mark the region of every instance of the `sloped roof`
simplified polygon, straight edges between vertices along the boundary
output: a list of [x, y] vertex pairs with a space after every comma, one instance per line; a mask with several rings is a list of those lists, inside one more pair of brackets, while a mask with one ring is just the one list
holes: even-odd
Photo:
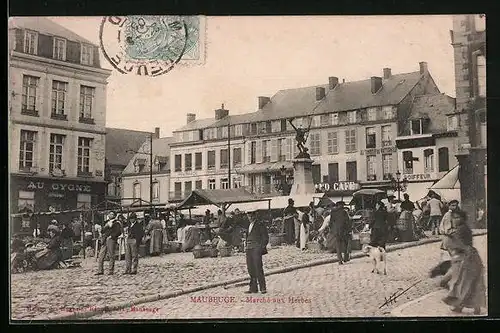
[[336, 112], [388, 105], [397, 105], [403, 100], [421, 79], [422, 74], [418, 71], [409, 73], [397, 74], [392, 75], [389, 79], [384, 79], [382, 87], [376, 94], [371, 94], [371, 79], [341, 83], [333, 90], [328, 90], [324, 102], [320, 103], [313, 114], [319, 114], [329, 112]]
[[[170, 148], [170, 144], [174, 142], [173, 137], [163, 137], [165, 138], [153, 139], [153, 164], [157, 156], [158, 157], [161, 157], [162, 160], [166, 162], [165, 170], [169, 170], [170, 166], [169, 164]], [[130, 158], [127, 165], [122, 173], [135, 173], [134, 163], [136, 160], [143, 159], [147, 159], [145, 164], [146, 170], [149, 170], [149, 139], [148, 137], [136, 151], [138, 151], [141, 153], [137, 153]]]
[[109, 165], [121, 165], [125, 167], [127, 165], [134, 153], [126, 152], [129, 150], [137, 151], [141, 146], [149, 137], [151, 133], [142, 131], [114, 128], [106, 128], [106, 158]]
[[175, 132], [180, 131], [185, 131], [201, 129], [209, 127], [211, 125], [216, 122], [215, 118], [204, 118], [202, 119], [198, 119], [191, 122], [178, 129], [175, 130]]
[[241, 203], [263, 201], [268, 201], [268, 199], [262, 199], [242, 188], [232, 189], [206, 190], [200, 189], [194, 190], [184, 201], [177, 206], [178, 209], [193, 207], [199, 205], [214, 205], [218, 206], [231, 203]]
[[90, 44], [97, 47], [95, 43], [88, 40], [83, 37], [45, 17], [11, 17], [8, 24], [9, 29], [17, 28], [20, 29], [26, 29], [36, 31], [42, 34], [53, 36], [62, 37], [68, 40], [72, 41], [85, 43]]
[[413, 105], [411, 113], [411, 118], [415, 119], [420, 118], [430, 117], [429, 112], [431, 111], [434, 113], [444, 114], [448, 114], [453, 112], [455, 108], [455, 99], [443, 93], [439, 94], [432, 94], [426, 95], [416, 96], [413, 102]]

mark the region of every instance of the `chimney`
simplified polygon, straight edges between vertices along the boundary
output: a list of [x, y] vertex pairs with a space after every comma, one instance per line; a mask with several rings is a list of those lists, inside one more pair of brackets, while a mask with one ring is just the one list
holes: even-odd
[[159, 139], [160, 137], [160, 129], [159, 127], [155, 127], [155, 129], [154, 138]]
[[344, 80], [343, 78], [342, 83], [345, 83], [345, 79]]
[[427, 62], [419, 62], [420, 70], [420, 74], [424, 74], [428, 72], [428, 69]]
[[332, 90], [338, 85], [339, 81], [338, 77], [329, 77], [329, 89]]
[[215, 120], [219, 120], [222, 119], [228, 115], [229, 111], [229, 110], [224, 109], [224, 104], [222, 104], [220, 109], [215, 110]]
[[389, 79], [391, 76], [391, 68], [384, 68], [383, 71], [383, 78], [385, 79]]
[[322, 100], [325, 96], [325, 88], [323, 87], [316, 87], [316, 101], [318, 101]]
[[196, 120], [196, 114], [192, 113], [187, 113], [187, 124]]
[[268, 97], [263, 96], [259, 96], [258, 99], [258, 109], [261, 110], [265, 105], [271, 101], [272, 100]]
[[382, 85], [382, 79], [381, 77], [377, 77], [373, 76], [372, 78], [371, 76], [371, 90], [372, 94], [375, 94], [381, 89]]

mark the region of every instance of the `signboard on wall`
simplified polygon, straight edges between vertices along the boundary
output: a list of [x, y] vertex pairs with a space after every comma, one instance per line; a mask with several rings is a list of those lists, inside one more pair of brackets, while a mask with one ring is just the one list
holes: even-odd
[[425, 174], [406, 174], [405, 176], [409, 181], [424, 180], [430, 180], [432, 179], [432, 175], [428, 173], [423, 173]]
[[336, 192], [355, 191], [359, 190], [361, 186], [358, 182], [348, 181], [338, 181], [340, 182], [326, 183], [326, 182], [315, 184], [315, 187], [318, 192]]

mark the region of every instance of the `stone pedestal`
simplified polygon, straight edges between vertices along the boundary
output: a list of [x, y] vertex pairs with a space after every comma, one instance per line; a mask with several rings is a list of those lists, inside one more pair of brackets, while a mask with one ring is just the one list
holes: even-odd
[[313, 181], [312, 172], [312, 167], [313, 161], [309, 158], [297, 158], [292, 161], [294, 168], [294, 178], [292, 187], [290, 193], [291, 197], [299, 195], [311, 195], [315, 193], [315, 186]]

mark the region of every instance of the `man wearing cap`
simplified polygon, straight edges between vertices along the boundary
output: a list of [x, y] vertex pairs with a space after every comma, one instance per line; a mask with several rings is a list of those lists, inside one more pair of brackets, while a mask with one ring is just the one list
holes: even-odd
[[129, 216], [125, 249], [125, 253], [126, 269], [124, 274], [137, 274], [138, 258], [138, 249], [144, 235], [144, 231], [142, 225], [137, 220], [137, 216], [135, 212], [132, 212]]
[[103, 244], [99, 254], [98, 261], [98, 271], [96, 275], [104, 275], [104, 260], [107, 253], [109, 256], [109, 275], [114, 275], [115, 254], [115, 250], [117, 246], [117, 240], [122, 232], [122, 228], [120, 224], [116, 219], [114, 213], [110, 212], [108, 216], [108, 220], [104, 227], [102, 231], [103, 237]]
[[248, 229], [246, 235], [246, 258], [247, 268], [250, 278], [249, 290], [244, 293], [257, 293], [259, 287], [262, 294], [266, 294], [266, 283], [263, 269], [262, 256], [267, 253], [267, 249], [266, 249], [269, 239], [267, 228], [262, 222], [257, 219], [256, 212], [248, 212], [247, 215], [249, 222]]

